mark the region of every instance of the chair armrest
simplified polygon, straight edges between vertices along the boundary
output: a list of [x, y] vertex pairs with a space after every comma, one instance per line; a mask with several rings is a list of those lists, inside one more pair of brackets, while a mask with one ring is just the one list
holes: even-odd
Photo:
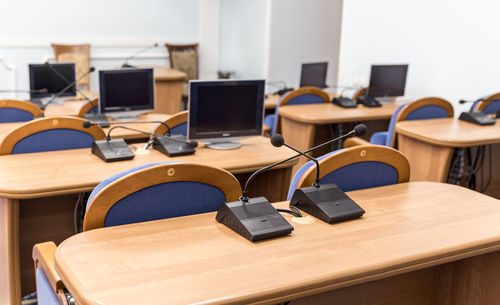
[[54, 242], [47, 242], [43, 243], [36, 244], [33, 248], [32, 256], [34, 261], [35, 269], [40, 268], [43, 272], [48, 281], [51, 288], [56, 295], [59, 289], [64, 288], [64, 285], [60, 277], [57, 273], [55, 269], [54, 258], [55, 252], [57, 247]]
[[343, 145], [344, 148], [347, 148], [357, 146], [370, 144], [369, 142], [361, 138], [357, 137], [351, 137], [344, 140]]

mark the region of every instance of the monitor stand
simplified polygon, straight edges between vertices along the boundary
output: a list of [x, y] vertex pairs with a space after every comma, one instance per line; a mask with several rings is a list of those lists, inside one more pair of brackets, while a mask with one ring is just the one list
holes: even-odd
[[214, 141], [212, 142], [204, 142], [206, 147], [219, 150], [228, 150], [240, 148], [242, 145], [239, 141], [235, 140], [231, 141], [219, 142]]
[[107, 112], [106, 115], [116, 121], [127, 122], [137, 121], [139, 120], [139, 116], [145, 112], [129, 111], [127, 112], [114, 112], [116, 113], [111, 112]]

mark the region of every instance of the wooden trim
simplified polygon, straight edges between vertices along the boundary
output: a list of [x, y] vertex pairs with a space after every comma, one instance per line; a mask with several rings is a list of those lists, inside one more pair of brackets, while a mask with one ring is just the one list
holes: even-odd
[[98, 97], [94, 97], [84, 103], [79, 110], [77, 116], [80, 117], [85, 117], [83, 116], [89, 112], [89, 111], [95, 107], [98, 107], [99, 103], [99, 99]]
[[482, 112], [489, 104], [497, 102], [500, 100], [500, 92], [493, 94], [488, 96], [481, 101], [477, 103], [477, 104], [474, 110]]
[[0, 144], [0, 155], [11, 154], [17, 142], [26, 137], [39, 132], [47, 130], [64, 128], [78, 130], [86, 133], [90, 135], [96, 140], [100, 140], [104, 139], [106, 135], [100, 126], [95, 125], [85, 129], [82, 125], [85, 120], [81, 118], [71, 117], [61, 117], [42, 118], [25, 123], [10, 132], [3, 140]]
[[358, 98], [367, 94], [368, 87], [365, 87], [360, 89], [355, 92], [352, 98], [352, 100], [356, 101]]
[[[401, 153], [395, 149], [380, 145], [363, 145], [361, 146], [351, 147], [323, 159], [319, 161], [320, 167], [320, 179], [332, 172], [342, 167], [359, 162], [374, 161], [385, 163], [394, 167], [398, 173], [398, 183], [408, 182], [410, 177], [410, 166], [406, 157]], [[309, 186], [315, 181], [316, 171], [316, 166], [311, 166], [302, 176], [297, 184], [297, 188]]]
[[173, 44], [165, 43], [165, 47], [166, 47], [169, 54], [169, 60], [171, 69], [172, 68], [174, 68], [173, 58], [172, 53], [178, 51], [183, 51], [187, 50], [192, 49], [195, 51], [196, 55], [195, 59], [196, 71], [196, 79], [200, 78], [199, 77], [199, 61], [198, 48], [199, 44], [198, 43], [186, 44]]
[[356, 146], [363, 145], [367, 145], [371, 144], [367, 141], [359, 137], [351, 137], [344, 140], [343, 145], [344, 148], [354, 147]]
[[30, 113], [35, 117], [33, 118], [42, 117], [42, 110], [34, 104], [30, 102], [18, 100], [7, 99], [4, 99], [0, 100], [0, 108], [13, 108], [22, 110], [26, 111]]
[[39, 243], [34, 245], [32, 255], [34, 263], [35, 269], [40, 268], [43, 272], [54, 294], [57, 294], [57, 290], [64, 288], [64, 284], [55, 269], [54, 261], [54, 257], [57, 247], [54, 242], [50, 241], [50, 242]]
[[[175, 128], [174, 127], [184, 123], [187, 123], [188, 117], [188, 111], [183, 111], [175, 114], [170, 117], [166, 120], [163, 122], [166, 124], [171, 128]], [[164, 135], [167, 131], [167, 128], [162, 124], [158, 124], [158, 126], [154, 129], [153, 133], [158, 134]]]
[[20, 304], [21, 292], [20, 268], [19, 241], [19, 223], [20, 215], [19, 200], [4, 198], [0, 198], [0, 285], [0, 304]]
[[[428, 97], [426, 98], [418, 99], [408, 104], [401, 109], [396, 118], [396, 123], [402, 121], [406, 120], [407, 117], [415, 110], [423, 107], [432, 105], [439, 106], [446, 110], [449, 118], [454, 116], [454, 110], [452, 105], [447, 101], [441, 98], [437, 97]], [[392, 140], [391, 147], [396, 148], [397, 142], [397, 136], [394, 128], [394, 134]]]
[[92, 200], [89, 204], [84, 220], [83, 231], [104, 227], [105, 218], [108, 212], [114, 204], [123, 198], [131, 194], [140, 190], [151, 186], [174, 181], [189, 181], [205, 183], [216, 187], [223, 191], [228, 201], [233, 201], [238, 199], [241, 195], [241, 187], [237, 179], [230, 173], [223, 169], [207, 165], [187, 162], [185, 163], [171, 163], [158, 165], [142, 169], [120, 178], [103, 188]]

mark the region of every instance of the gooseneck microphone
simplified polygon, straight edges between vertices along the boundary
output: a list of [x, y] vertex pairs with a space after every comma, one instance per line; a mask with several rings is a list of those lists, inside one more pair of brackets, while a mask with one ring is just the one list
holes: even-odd
[[[485, 113], [480, 111], [476, 111], [472, 108], [467, 112], [462, 112], [459, 117], [459, 121], [460, 120], [478, 125], [492, 125], [496, 123], [495, 119], [490, 117]], [[497, 99], [481, 98], [475, 101], [459, 100], [459, 103], [462, 104], [478, 102], [483, 102], [496, 101]], [[496, 118], [500, 118], [500, 111], [496, 113]]]
[[[73, 82], [71, 82], [63, 75], [56, 69], [47, 61], [44, 64], [44, 66], [48, 67], [52, 72], [56, 74], [59, 78], [66, 82], [66, 84], [70, 84]], [[90, 100], [78, 87], [77, 85], [76, 88], [76, 89], [84, 98], [86, 101]], [[89, 73], [85, 74], [86, 75]], [[75, 84], [76, 85], [76, 81]]]
[[133, 59], [137, 57], [139, 55], [147, 51], [156, 47], [158, 47], [158, 43], [154, 43], [153, 46], [149, 46], [145, 48], [140, 50], [132, 55], [126, 58], [125, 57], [125, 61], [122, 65], [122, 68], [136, 68], [136, 66], [130, 65], [129, 66], [128, 61]]
[[94, 67], [90, 67], [89, 70], [74, 81], [70, 83], [60, 91], [51, 98], [46, 104], [42, 106], [43, 108], [43, 109], [51, 103], [57, 98], [68, 90], [73, 86], [76, 86], [76, 83], [85, 77], [89, 74], [95, 71], [95, 69]]
[[[171, 136], [171, 130], [169, 126], [165, 122], [159, 121], [129, 121], [131, 122], [126, 122], [126, 124], [136, 124], [155, 123], [160, 124], [166, 127], [167, 129], [167, 136]], [[99, 124], [89, 121], [84, 121], [81, 125], [85, 128], [89, 128], [90, 126], [99, 125]], [[112, 125], [123, 124], [123, 122], [110, 122], [107, 124]]]
[[278, 147], [285, 146], [316, 163], [316, 179], [314, 183], [313, 184], [314, 187], [320, 187], [320, 168], [318, 160], [304, 153], [285, 143], [283, 136], [280, 134], [274, 134], [271, 138], [271, 142], [273, 146]]
[[133, 131], [147, 135], [152, 136], [159, 138], [167, 138], [173, 141], [180, 143], [186, 144], [194, 148], [195, 148], [199, 145], [197, 141], [186, 141], [179, 138], [176, 138], [169, 136], [152, 133], [129, 127], [125, 126], [113, 126], [108, 132], [106, 138], [107, 142], [111, 140], [110, 133], [111, 135], [112, 130], [117, 129], [124, 129], [128, 130]]

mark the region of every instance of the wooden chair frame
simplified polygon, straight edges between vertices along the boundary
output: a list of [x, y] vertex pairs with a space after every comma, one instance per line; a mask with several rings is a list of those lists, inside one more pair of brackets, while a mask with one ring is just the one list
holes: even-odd
[[142, 169], [120, 178], [106, 186], [92, 199], [85, 215], [83, 229], [85, 231], [104, 227], [105, 219], [108, 212], [114, 204], [123, 198], [133, 193], [148, 187], [164, 183], [178, 181], [190, 181], [203, 183], [215, 186], [223, 191], [228, 201], [236, 201], [241, 195], [241, 187], [237, 179], [230, 173], [223, 169], [207, 165], [196, 163], [185, 162], [181, 163], [170, 163], [157, 165]]
[[[174, 127], [184, 123], [187, 123], [188, 117], [188, 111], [182, 111], [173, 115], [163, 122], [166, 124], [171, 128], [175, 128]], [[152, 133], [164, 135], [167, 131], [167, 128], [162, 124], [158, 124], [158, 125]]]
[[26, 111], [30, 113], [35, 117], [33, 118], [42, 117], [43, 113], [41, 109], [34, 104], [30, 102], [18, 100], [8, 99], [3, 99], [1, 100], [0, 101], [0, 108], [13, 108], [22, 110]]
[[97, 97], [95, 97], [90, 99], [82, 105], [77, 115], [79, 117], [85, 117], [83, 116], [89, 112], [89, 111], [95, 107], [98, 107], [99, 102], [99, 98]]
[[496, 93], [486, 97], [483, 101], [478, 102], [474, 110], [482, 112], [489, 104], [496, 102], [496, 100], [500, 100], [500, 92]]
[[[371, 161], [383, 162], [392, 166], [398, 171], [398, 183], [408, 182], [410, 177], [410, 166], [408, 160], [401, 152], [389, 147], [378, 145], [362, 145], [360, 146], [351, 147], [323, 159], [319, 161], [320, 167], [320, 178], [321, 178], [338, 169], [348, 165], [360, 162]], [[310, 186], [315, 182], [316, 172], [316, 167], [313, 165], [305, 171], [297, 184], [297, 188], [306, 187]]]
[[367, 94], [368, 87], [365, 87], [360, 89], [355, 92], [352, 98], [352, 100], [356, 101], [358, 98]]
[[11, 131], [3, 140], [0, 144], [0, 155], [11, 154], [17, 142], [26, 137], [42, 131], [56, 129], [71, 129], [81, 131], [91, 135], [94, 139], [99, 140], [105, 139], [106, 135], [102, 128], [98, 125], [94, 125], [88, 128], [84, 128], [82, 124], [85, 120], [81, 118], [73, 117], [62, 117], [55, 117], [43, 118], [31, 121], [24, 124]]

